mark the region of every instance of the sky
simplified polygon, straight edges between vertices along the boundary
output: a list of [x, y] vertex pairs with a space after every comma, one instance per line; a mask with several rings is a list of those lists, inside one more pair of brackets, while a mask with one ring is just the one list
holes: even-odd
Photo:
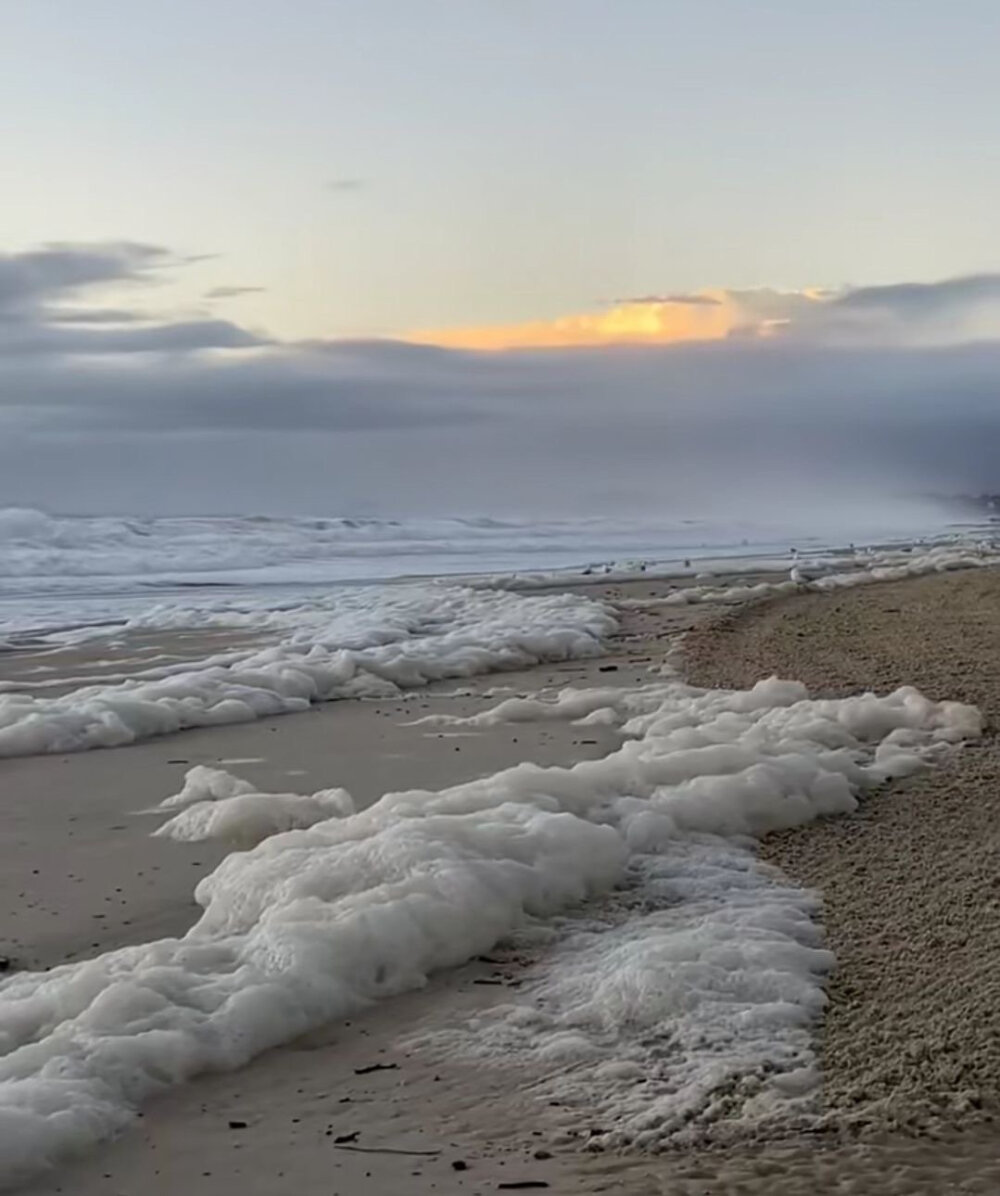
[[1000, 191], [1000, 6], [978, 0], [818, 4], [792, 0], [203, 0], [0, 0], [0, 196], [0, 502], [68, 509], [338, 511], [555, 511], [745, 499], [776, 501], [807, 482], [816, 494], [1000, 487], [988, 449], [1000, 427], [996, 391], [1000, 302], [1000, 250], [993, 230]]

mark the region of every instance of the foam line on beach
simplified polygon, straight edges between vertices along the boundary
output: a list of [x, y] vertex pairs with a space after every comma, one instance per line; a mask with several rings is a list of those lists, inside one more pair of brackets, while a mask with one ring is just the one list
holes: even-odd
[[[260, 648], [219, 656], [159, 675], [80, 687], [54, 698], [16, 690], [0, 693], [0, 757], [118, 746], [191, 727], [223, 725], [305, 710], [313, 703], [349, 698], [386, 697], [439, 680], [528, 667], [537, 663], [597, 656], [617, 623], [609, 608], [575, 594], [528, 596], [454, 588], [416, 586], [364, 592], [262, 616], [258, 611], [244, 621], [272, 630], [279, 642]], [[151, 614], [144, 625], [157, 623]]]
[[[855, 551], [805, 557], [795, 553], [783, 558], [686, 563], [682, 570], [675, 563], [616, 562], [574, 571], [522, 572], [469, 579], [467, 584], [484, 589], [497, 588], [516, 592], [565, 586], [606, 585], [645, 581], [673, 581], [678, 588], [668, 596], [647, 600], [630, 600], [623, 605], [637, 608], [705, 602], [733, 603], [797, 592], [808, 586], [829, 590], [920, 576], [932, 573], [1000, 564], [1000, 551], [994, 540], [956, 537], [930, 547], [911, 545], [891, 549]], [[732, 575], [736, 573], [775, 574], [774, 578], [750, 584], [712, 585], [712, 579], [719, 574]]]

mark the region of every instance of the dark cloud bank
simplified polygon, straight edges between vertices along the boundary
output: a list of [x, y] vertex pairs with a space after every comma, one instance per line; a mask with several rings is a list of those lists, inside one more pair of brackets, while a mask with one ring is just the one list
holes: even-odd
[[[151, 284], [184, 261], [156, 246], [123, 243], [91, 246], [56, 244], [28, 253], [0, 256], [0, 504], [31, 504], [64, 511], [529, 514], [686, 511], [788, 514], [790, 507], [875, 504], [894, 495], [1000, 489], [1000, 343], [979, 334], [1000, 294], [998, 275], [852, 290], [810, 307], [809, 317], [775, 337], [668, 346], [510, 352], [496, 355], [456, 352], [389, 341], [276, 343], [223, 318], [151, 321], [121, 302], [128, 288]], [[100, 306], [102, 295], [113, 287], [114, 305]], [[234, 295], [244, 289], [219, 287], [216, 295]]]

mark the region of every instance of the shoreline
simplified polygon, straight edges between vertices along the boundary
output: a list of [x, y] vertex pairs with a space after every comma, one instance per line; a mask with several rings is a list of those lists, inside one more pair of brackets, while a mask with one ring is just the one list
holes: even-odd
[[[766, 661], [780, 670], [795, 670], [811, 687], [835, 695], [857, 688], [860, 673], [878, 691], [910, 683], [931, 697], [947, 696], [977, 705], [985, 716], [985, 737], [964, 746], [944, 768], [916, 776], [864, 798], [856, 815], [783, 832], [763, 839], [759, 854], [795, 881], [824, 892], [826, 935], [840, 962], [830, 984], [830, 1005], [818, 1036], [829, 1101], [848, 1127], [862, 1132], [883, 1127], [914, 1133], [1000, 1118], [1000, 1014], [987, 973], [1000, 962], [1000, 933], [994, 933], [996, 851], [1000, 848], [1000, 747], [995, 736], [1000, 716], [1000, 633], [993, 614], [1000, 596], [1000, 571], [924, 579], [843, 600], [804, 595], [771, 612], [764, 608], [735, 617], [725, 634], [709, 628], [691, 634], [685, 656], [694, 683], [741, 684]], [[849, 636], [857, 642], [854, 651], [844, 650]]]
[[[395, 587], [441, 583], [458, 587], [587, 593], [592, 586], [650, 581], [691, 585], [694, 580], [715, 579], [729, 583], [768, 580], [787, 573], [791, 565], [816, 559], [828, 562], [851, 561], [855, 566], [874, 555], [895, 554], [967, 544], [974, 535], [994, 542], [998, 520], [958, 522], [919, 535], [914, 531], [868, 541], [826, 541], [780, 552], [774, 544], [744, 553], [733, 551], [713, 555], [708, 544], [678, 550], [674, 556], [632, 553], [619, 559], [608, 556], [540, 570], [526, 564], [516, 569], [498, 568], [487, 571], [409, 572], [369, 577], [355, 576], [291, 580], [280, 578], [269, 580], [236, 572], [234, 580], [215, 580], [214, 570], [173, 579], [168, 572], [153, 582], [142, 575], [122, 575], [122, 581], [135, 587], [125, 595], [132, 600], [147, 598], [151, 601], [204, 591], [236, 596], [283, 590], [314, 593], [370, 587]], [[92, 630], [99, 634], [125, 631], [131, 639], [137, 633], [128, 628], [130, 614], [113, 617], [75, 620], [53, 626], [35, 626], [14, 630], [0, 642], [0, 662], [6, 652], [47, 652], [54, 647], [51, 637], [65, 633]], [[18, 595], [23, 600], [53, 600], [67, 596], [60, 591], [41, 590], [35, 593], [28, 588]], [[91, 602], [97, 595], [85, 592], [77, 596]]]
[[675, 585], [682, 578], [644, 574], [596, 575], [567, 584], [553, 574], [493, 579], [486, 586], [405, 587], [387, 605], [338, 600], [317, 596], [308, 604], [266, 611], [188, 612], [188, 621], [162, 611], [115, 635], [0, 653], [0, 758], [116, 747], [185, 730], [256, 721], [338, 700], [391, 697], [439, 681], [528, 668], [548, 662], [600, 657], [622, 618], [647, 608], [665, 618], [667, 607], [741, 607], [750, 602], [809, 591], [830, 592], [924, 575], [993, 566], [1000, 558], [993, 541], [973, 545], [937, 545], [917, 553], [913, 544], [893, 554], [853, 553], [843, 571], [826, 561], [813, 568], [798, 560], [783, 580], [774, 572], [697, 574], [690, 585]]
[[[668, 1160], [651, 1173], [649, 1159], [588, 1159], [571, 1140], [559, 1144], [560, 1118], [530, 1095], [517, 1095], [469, 1064], [433, 1059], [404, 1045], [422, 1025], [464, 1018], [514, 983], [529, 958], [493, 958], [436, 977], [424, 991], [392, 998], [346, 1024], [266, 1054], [239, 1072], [197, 1079], [149, 1105], [142, 1126], [23, 1190], [33, 1193], [105, 1193], [111, 1176], [122, 1189], [167, 1194], [181, 1187], [212, 1196], [233, 1182], [235, 1158], [243, 1191], [272, 1192], [274, 1183], [308, 1185], [334, 1158], [344, 1192], [487, 1191], [513, 1171], [542, 1177], [557, 1191], [648, 1190], [638, 1185], [670, 1180], [669, 1192], [705, 1191], [701, 1157]], [[46, 789], [49, 834], [75, 793], [103, 791], [106, 799], [91, 831], [88, 863], [73, 869], [110, 879], [117, 867], [100, 848], [133, 865], [140, 843], [157, 857], [158, 879], [146, 900], [147, 917], [107, 923], [88, 943], [66, 953], [67, 941], [48, 940], [49, 963], [161, 933], [176, 933], [198, 912], [190, 898], [192, 878], [210, 870], [219, 847], [148, 839], [144, 817], [107, 846], [108, 818], [120, 820], [177, 790], [186, 764], [268, 758], [231, 767], [263, 787], [307, 791], [326, 783], [343, 784], [364, 802], [391, 788], [447, 785], [527, 758], [548, 764], [600, 757], [621, 741], [604, 727], [576, 727], [561, 720], [508, 725], [451, 743], [425, 728], [400, 725], [432, 710], [464, 717], [505, 695], [566, 685], [641, 685], [677, 632], [694, 628], [687, 665], [695, 682], [727, 668], [758, 669], [772, 647], [762, 639], [759, 656], [747, 658], [741, 647], [741, 620], [783, 620], [786, 607], [876, 603], [892, 587], [996, 578], [992, 570], [761, 604], [726, 614], [709, 605], [627, 610], [611, 656], [432, 686], [387, 701], [339, 701], [287, 718], [192, 731], [111, 750], [1, 761], [0, 768], [33, 795], [29, 823]], [[426, 1112], [433, 1108], [448, 1142], [432, 1166], [425, 1157], [331, 1153], [327, 1125], [335, 1138], [363, 1124], [362, 1141], [427, 1143]], [[51, 905], [71, 901], [83, 931], [88, 896], [110, 906], [103, 892], [89, 891], [84, 877], [68, 892], [52, 879], [42, 881], [31, 870], [37, 888], [53, 882]], [[724, 1166], [767, 1168], [767, 1151], [783, 1153], [789, 1175], [799, 1166], [788, 1145], [748, 1144]], [[780, 836], [764, 840], [760, 855], [809, 885], [801, 846], [781, 857]], [[612, 601], [662, 597], [662, 582], [606, 582], [601, 594]], [[356, 1079], [352, 1072], [385, 1056], [407, 1081]], [[855, 819], [847, 817], [784, 833], [801, 845]], [[185, 886], [187, 902], [170, 908], [167, 928], [156, 930], [154, 909]], [[79, 852], [77, 830], [52, 844], [52, 865]], [[253, 1125], [252, 1141], [228, 1128], [227, 1110]], [[537, 1142], [525, 1125], [539, 1126], [548, 1159], [534, 1158]], [[155, 1156], [172, 1158], [168, 1173], [148, 1174]], [[868, 1160], [872, 1147], [850, 1143], [842, 1149]], [[120, 899], [135, 914], [143, 905], [131, 890]], [[816, 849], [826, 862], [842, 849], [837, 842]], [[470, 1098], [486, 1106], [471, 1115], [457, 1107]], [[937, 772], [905, 784], [934, 788]], [[173, 1155], [191, 1142], [191, 1166]], [[354, 767], [354, 786], [336, 772]], [[455, 1160], [467, 1162], [467, 1173], [449, 1170]], [[498, 1134], [498, 1117], [513, 1128]], [[275, 1158], [291, 1169], [277, 1175]], [[725, 1151], [711, 1151], [710, 1159], [727, 1159]], [[463, 697], [443, 696], [459, 687]]]

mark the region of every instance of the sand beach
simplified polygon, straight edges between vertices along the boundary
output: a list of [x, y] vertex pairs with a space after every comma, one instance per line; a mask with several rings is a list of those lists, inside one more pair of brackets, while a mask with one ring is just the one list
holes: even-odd
[[[114, 749], [0, 760], [3, 805], [2, 948], [10, 971], [46, 969], [132, 943], [183, 933], [200, 914], [191, 890], [226, 854], [218, 843], [180, 843], [150, 836], [156, 803], [175, 791], [192, 764], [229, 768], [265, 790], [310, 792], [334, 778], [363, 805], [385, 792], [411, 788], [441, 789], [527, 760], [546, 766], [601, 759], [622, 741], [616, 728], [549, 718], [451, 729], [414, 721], [429, 714], [467, 720], [507, 697], [554, 694], [563, 688], [647, 685], [684, 633], [683, 668], [695, 686], [742, 688], [774, 674], [803, 681], [814, 695], [835, 697], [914, 684], [932, 699], [972, 702], [986, 715], [986, 735], [918, 776], [888, 783], [864, 796], [856, 813], [764, 836], [759, 857], [789, 881], [819, 893], [826, 946], [836, 954], [827, 1008], [813, 1030], [822, 1078], [822, 1110], [807, 1134], [769, 1131], [728, 1142], [650, 1153], [593, 1149], [603, 1131], [598, 1108], [561, 1101], [521, 1063], [486, 1062], [441, 1048], [442, 1032], [516, 996], [548, 950], [545, 941], [504, 943], [462, 967], [436, 974], [424, 990], [400, 994], [261, 1056], [239, 1071], [202, 1077], [155, 1098], [122, 1136], [21, 1186], [25, 1193], [132, 1194], [324, 1191], [342, 1193], [485, 1192], [526, 1185], [561, 1192], [735, 1193], [996, 1191], [1000, 1167], [990, 1125], [1000, 1109], [994, 942], [997, 764], [993, 730], [998, 704], [1000, 573], [987, 569], [733, 605], [662, 605], [669, 583], [641, 580], [586, 587], [587, 594], [617, 606], [621, 624], [605, 656], [426, 687], [394, 700], [338, 701], [289, 717], [188, 731]], [[71, 658], [47, 662], [62, 673], [88, 669], [86, 647]], [[25, 675], [24, 654], [0, 656], [7, 679]], [[166, 631], [144, 650], [174, 652], [179, 646]]]

